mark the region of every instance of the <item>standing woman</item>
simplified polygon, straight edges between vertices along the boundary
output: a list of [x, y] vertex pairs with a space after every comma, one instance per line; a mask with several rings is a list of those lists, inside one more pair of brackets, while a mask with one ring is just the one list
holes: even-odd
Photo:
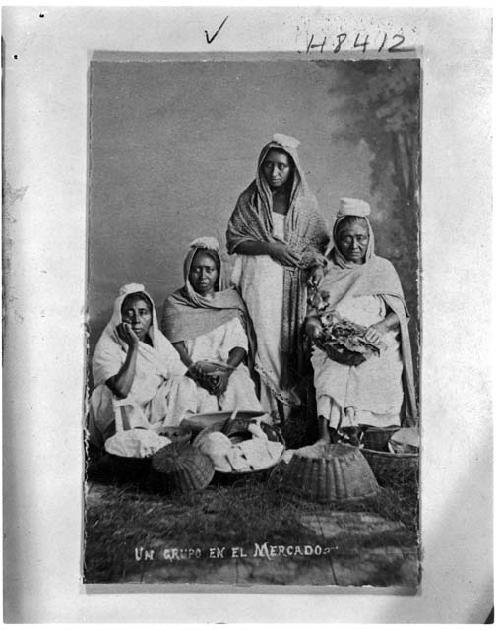
[[275, 133], [272, 141], [263, 148], [259, 157], [256, 178], [240, 196], [228, 224], [226, 235], [228, 252], [238, 256], [231, 280], [239, 287], [253, 323], [257, 340], [255, 367], [260, 376], [261, 386], [260, 398], [264, 408], [276, 418], [286, 419], [292, 407], [301, 404], [293, 388], [300, 382], [303, 372], [303, 359], [301, 327], [306, 313], [306, 282], [319, 283], [325, 261], [323, 254], [330, 239], [325, 222], [319, 213], [316, 199], [308, 188], [298, 160], [297, 147], [300, 143], [293, 138]]

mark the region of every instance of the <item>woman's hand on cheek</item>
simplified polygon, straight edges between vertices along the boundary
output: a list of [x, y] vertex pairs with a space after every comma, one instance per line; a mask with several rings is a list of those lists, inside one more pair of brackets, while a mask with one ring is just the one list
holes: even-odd
[[137, 347], [139, 343], [139, 339], [132, 329], [130, 325], [122, 322], [116, 328], [117, 333], [120, 339], [130, 347]]

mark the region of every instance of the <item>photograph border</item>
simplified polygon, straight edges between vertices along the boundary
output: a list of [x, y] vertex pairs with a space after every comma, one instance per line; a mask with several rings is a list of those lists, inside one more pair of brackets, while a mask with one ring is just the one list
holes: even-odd
[[[34, 25], [40, 11], [32, 8], [3, 8], [5, 88], [4, 115], [4, 182], [13, 193], [4, 208], [4, 285], [6, 309], [4, 332], [4, 530], [7, 540], [4, 553], [4, 612], [6, 621], [118, 620], [137, 621], [240, 621], [236, 600], [248, 594], [232, 594], [232, 608], [228, 611], [226, 595], [176, 595], [148, 598], [148, 609], [141, 598], [86, 594], [79, 579], [82, 517], [69, 509], [84, 476], [80, 426], [84, 357], [82, 305], [85, 293], [85, 262], [75, 254], [85, 252], [87, 89], [87, 69], [91, 50], [106, 47], [128, 49], [139, 46], [146, 31], [149, 47], [203, 48], [202, 24], [213, 25], [225, 8], [123, 9], [81, 8], [47, 8], [44, 26]], [[491, 422], [478, 438], [457, 405], [471, 411], [465, 394], [475, 388], [473, 413], [491, 419], [491, 359], [479, 366], [479, 357], [489, 357], [487, 333], [490, 329], [489, 305], [491, 251], [471, 229], [488, 230], [491, 222], [490, 108], [491, 54], [491, 9], [355, 9], [345, 10], [342, 21], [354, 30], [391, 21], [409, 30], [423, 51], [422, 212], [421, 254], [423, 259], [422, 320], [422, 399], [423, 417], [440, 417], [440, 426], [423, 423], [422, 538], [424, 553], [422, 595], [413, 599], [362, 596], [314, 599], [314, 607], [288, 597], [255, 595], [255, 607], [248, 620], [290, 620], [482, 622], [492, 603]], [[222, 47], [296, 49], [297, 35], [316, 25], [333, 29], [340, 9], [245, 9], [231, 10], [236, 25]], [[433, 236], [440, 221], [454, 224], [459, 216], [461, 231], [454, 234], [453, 252], [443, 252], [439, 266], [432, 259], [439, 244]], [[437, 540], [447, 532], [449, 540], [474, 553], [460, 559], [462, 571], [456, 571], [456, 556]], [[436, 447], [447, 437], [446, 423], [463, 438], [453, 442], [453, 461]], [[457, 334], [453, 333], [461, 316], [473, 353], [460, 355]], [[441, 163], [451, 163], [461, 177], [444, 183], [435, 175]], [[451, 276], [446, 265], [474, 250], [474, 268], [456, 268]], [[473, 52], [459, 68], [455, 62], [458, 37]], [[20, 432], [5, 420], [24, 417], [30, 428], [27, 445]], [[17, 395], [26, 369], [31, 377], [23, 398]], [[445, 318], [431, 301], [444, 296]], [[61, 268], [64, 250], [75, 252], [74, 258]], [[48, 461], [49, 466], [22, 466], [27, 456], [31, 462]], [[484, 212], [470, 217], [471, 199]], [[443, 74], [450, 69], [451, 86], [442, 86]], [[183, 24], [189, 35], [175, 34], [175, 25]], [[196, 612], [185, 606], [196, 596]], [[169, 26], [160, 34], [154, 20]], [[64, 347], [81, 349], [66, 357]], [[463, 493], [468, 499], [468, 513], [463, 512]], [[464, 303], [464, 295], [476, 298], [474, 304]], [[451, 409], [440, 407], [445, 394]], [[431, 116], [442, 107], [449, 115]], [[250, 11], [256, 24], [245, 23]], [[282, 32], [270, 27], [285, 22]], [[457, 151], [451, 156], [446, 147], [451, 144]], [[433, 352], [441, 339], [439, 357]], [[54, 341], [57, 352], [47, 353]], [[52, 50], [46, 42], [57, 41]]]

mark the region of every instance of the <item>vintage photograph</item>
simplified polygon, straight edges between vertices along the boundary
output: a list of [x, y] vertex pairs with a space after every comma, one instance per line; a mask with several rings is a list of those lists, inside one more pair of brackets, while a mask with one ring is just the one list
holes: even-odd
[[419, 460], [421, 313], [420, 309], [421, 67], [418, 55], [374, 59], [236, 54], [221, 57], [94, 53], [88, 72], [87, 384], [86, 388], [83, 577], [85, 584], [160, 584], [301, 586], [390, 587], [394, 593], [417, 594], [421, 577]]

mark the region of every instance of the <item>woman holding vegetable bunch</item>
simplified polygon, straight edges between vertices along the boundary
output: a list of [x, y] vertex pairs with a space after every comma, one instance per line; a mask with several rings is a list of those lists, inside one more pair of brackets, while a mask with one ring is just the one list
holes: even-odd
[[240, 196], [229, 220], [226, 236], [228, 252], [238, 254], [232, 276], [233, 283], [239, 287], [255, 329], [257, 343], [255, 366], [260, 378], [260, 399], [265, 410], [271, 413], [275, 420], [285, 420], [293, 407], [301, 403], [295, 389], [303, 375], [302, 325], [306, 314], [306, 282], [318, 283], [326, 260], [323, 255], [329, 240], [325, 222], [318, 211], [316, 199], [309, 190], [299, 164], [297, 150], [298, 140], [281, 134], [275, 134], [272, 141], [264, 146], [259, 157], [255, 179]]
[[[345, 433], [352, 434], [360, 424], [379, 427], [401, 424], [401, 413], [406, 389], [406, 422], [411, 425], [416, 416], [416, 409], [406, 307], [402, 286], [396, 270], [388, 260], [375, 255], [373, 234], [369, 219], [370, 207], [364, 200], [341, 199], [341, 207], [334, 226], [332, 247], [327, 255], [329, 261], [325, 275], [318, 288], [317, 297], [311, 304], [305, 326], [306, 332], [316, 346], [312, 356], [319, 422], [320, 440], [330, 442], [330, 427], [334, 434], [342, 428]], [[357, 337], [351, 339], [361, 352], [335, 351], [335, 344], [325, 352], [325, 324], [335, 321], [349, 322], [362, 328], [355, 328]]]

